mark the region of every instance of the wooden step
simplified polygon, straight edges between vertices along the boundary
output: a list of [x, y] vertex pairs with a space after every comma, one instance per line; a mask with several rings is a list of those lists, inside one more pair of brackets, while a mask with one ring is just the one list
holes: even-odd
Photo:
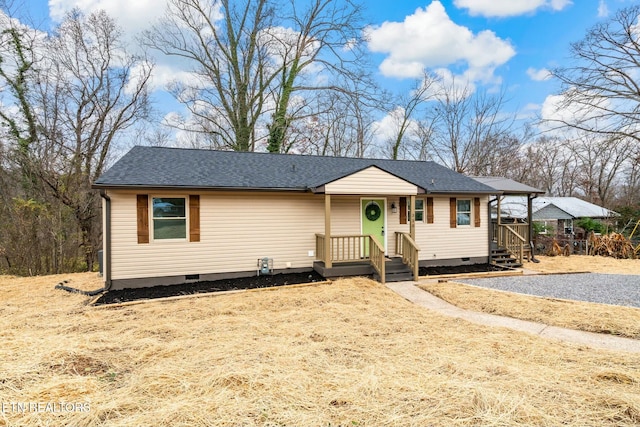
[[[392, 258], [386, 261], [385, 266], [385, 282], [393, 282], [413, 280], [413, 273], [407, 265], [403, 263], [401, 258], [397, 257], [396, 258]], [[380, 281], [380, 277], [378, 273], [374, 272], [373, 276], [374, 280]]]
[[491, 262], [496, 265], [503, 267], [515, 268], [523, 266], [516, 259], [504, 248], [495, 248], [491, 250]]

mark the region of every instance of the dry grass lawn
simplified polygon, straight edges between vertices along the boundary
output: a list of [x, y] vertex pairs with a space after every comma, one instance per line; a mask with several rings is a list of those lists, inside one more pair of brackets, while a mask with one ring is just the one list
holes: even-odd
[[[496, 426], [637, 426], [640, 422], [640, 354], [616, 353], [551, 342], [535, 336], [499, 328], [489, 328], [442, 316], [409, 303], [380, 284], [362, 278], [325, 284], [102, 308], [88, 306], [89, 298], [52, 289], [58, 281], [71, 277], [71, 285], [90, 289], [99, 286], [94, 274], [29, 278], [0, 277], [0, 405], [0, 426], [56, 426], [294, 426], [454, 426], [473, 425]], [[83, 411], [29, 411], [14, 405], [18, 404], [80, 404]]]
[[524, 267], [527, 269], [537, 271], [543, 273], [563, 273], [584, 272], [622, 274], [640, 275], [640, 259], [617, 259], [609, 257], [582, 255], [572, 255], [568, 257], [560, 256], [556, 257], [542, 256], [536, 256], [541, 263], [525, 262]]
[[[640, 339], [640, 309], [634, 308], [530, 296], [472, 286], [453, 282], [443, 283], [422, 283], [421, 288], [461, 308], [544, 323], [550, 325], [600, 333], [605, 333]], [[578, 272], [590, 272], [640, 275], [640, 260], [618, 259], [596, 256], [547, 257], [541, 256], [539, 264], [526, 263], [525, 268], [545, 273]]]

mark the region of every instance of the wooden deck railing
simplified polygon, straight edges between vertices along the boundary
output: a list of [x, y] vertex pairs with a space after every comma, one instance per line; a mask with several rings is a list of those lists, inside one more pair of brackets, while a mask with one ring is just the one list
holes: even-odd
[[331, 263], [363, 262], [369, 262], [380, 276], [383, 284], [385, 281], [385, 255], [384, 246], [371, 235], [347, 235], [331, 236], [329, 243], [327, 243], [325, 234], [316, 234], [316, 258], [326, 263], [325, 254], [325, 245], [329, 244]]
[[375, 269], [379, 276], [382, 284], [384, 284], [386, 280], [386, 276], [385, 265], [386, 261], [384, 247], [379, 243], [375, 237], [370, 236], [369, 242], [369, 246], [370, 262], [373, 268]]
[[[330, 254], [332, 263], [341, 263], [361, 261], [369, 259], [369, 245], [370, 235], [339, 235], [337, 236], [331, 236], [330, 247]], [[326, 262], [325, 257], [325, 251], [326, 239], [324, 234], [316, 234], [316, 250], [317, 258]]]
[[529, 243], [526, 237], [528, 234], [528, 224], [501, 224], [494, 228], [497, 234], [495, 239], [498, 245], [505, 248], [510, 253], [517, 258], [519, 263], [522, 264], [524, 258], [525, 248], [529, 248]]
[[325, 261], [325, 235], [323, 234], [316, 234], [316, 259], [320, 260]]
[[419, 254], [420, 248], [412, 238], [409, 233], [401, 232], [396, 232], [396, 254], [402, 256], [403, 263], [410, 267], [415, 281], [419, 276]]

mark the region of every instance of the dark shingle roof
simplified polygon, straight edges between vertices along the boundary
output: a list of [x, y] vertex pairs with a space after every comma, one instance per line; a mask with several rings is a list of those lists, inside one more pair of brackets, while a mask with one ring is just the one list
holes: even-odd
[[429, 193], [473, 193], [496, 194], [494, 189], [433, 162], [368, 159], [239, 152], [135, 146], [95, 182], [94, 188], [134, 187], [161, 188], [196, 188], [297, 190], [302, 191], [311, 190], [371, 166], [375, 166], [422, 188]]
[[504, 177], [486, 176], [482, 177], [471, 177], [480, 182], [506, 194], [538, 194], [542, 195], [546, 192], [544, 191]]

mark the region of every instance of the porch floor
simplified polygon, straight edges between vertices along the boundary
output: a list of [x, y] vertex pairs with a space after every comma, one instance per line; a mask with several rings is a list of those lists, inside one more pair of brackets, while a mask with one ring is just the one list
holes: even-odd
[[324, 261], [315, 261], [313, 264], [313, 270], [326, 278], [349, 276], [369, 276], [374, 274], [374, 270], [369, 261], [369, 259], [357, 262], [339, 263], [334, 263], [331, 268], [326, 268]]

